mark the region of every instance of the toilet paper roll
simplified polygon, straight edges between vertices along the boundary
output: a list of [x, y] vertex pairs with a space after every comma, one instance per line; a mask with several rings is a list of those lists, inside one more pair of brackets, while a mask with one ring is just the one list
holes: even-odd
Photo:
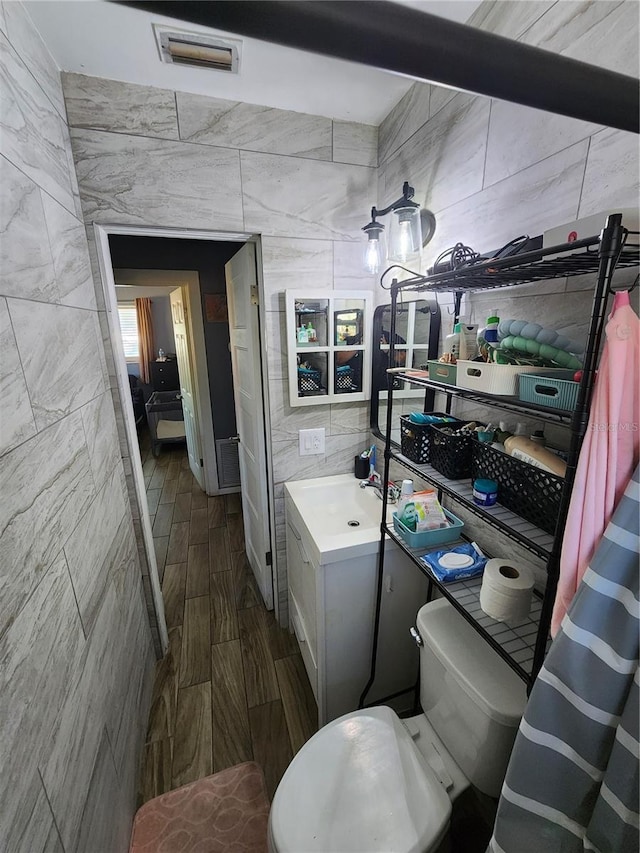
[[523, 620], [528, 614], [530, 610], [534, 578], [531, 570], [526, 567], [515, 567], [506, 559], [495, 558], [489, 560], [485, 566], [480, 594], [480, 604], [483, 611], [489, 616], [497, 621], [516, 622]]

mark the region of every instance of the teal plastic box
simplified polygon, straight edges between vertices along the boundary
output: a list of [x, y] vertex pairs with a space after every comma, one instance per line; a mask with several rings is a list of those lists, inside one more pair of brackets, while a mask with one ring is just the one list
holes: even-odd
[[521, 402], [529, 402], [550, 408], [572, 411], [576, 405], [579, 386], [578, 382], [573, 381], [574, 370], [557, 369], [551, 374], [520, 374], [519, 393]]
[[464, 522], [447, 510], [443, 508], [445, 515], [452, 524], [447, 528], [441, 528], [433, 530], [418, 532], [410, 531], [399, 519], [396, 512], [393, 513], [393, 518], [394, 528], [396, 532], [407, 544], [410, 548], [427, 548], [451, 542], [459, 539], [461, 531], [464, 526]]

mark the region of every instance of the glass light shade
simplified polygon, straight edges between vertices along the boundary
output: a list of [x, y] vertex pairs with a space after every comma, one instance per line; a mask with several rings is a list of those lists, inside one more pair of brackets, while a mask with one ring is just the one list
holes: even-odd
[[364, 269], [370, 274], [377, 275], [381, 268], [386, 258], [386, 246], [383, 228], [366, 232], [366, 235], [363, 256]]
[[389, 258], [393, 260], [406, 261], [410, 255], [420, 250], [422, 246], [422, 233], [419, 207], [414, 204], [392, 210], [390, 227]]

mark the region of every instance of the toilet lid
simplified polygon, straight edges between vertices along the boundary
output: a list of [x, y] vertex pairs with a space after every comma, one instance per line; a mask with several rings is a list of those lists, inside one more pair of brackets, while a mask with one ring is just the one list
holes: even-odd
[[423, 853], [440, 841], [448, 826], [451, 807], [450, 799], [417, 749], [404, 725], [390, 708], [380, 707], [345, 715], [327, 725], [309, 740], [296, 755], [283, 777], [274, 797], [270, 814], [271, 839], [278, 853], [373, 853], [392, 850], [397, 853]]

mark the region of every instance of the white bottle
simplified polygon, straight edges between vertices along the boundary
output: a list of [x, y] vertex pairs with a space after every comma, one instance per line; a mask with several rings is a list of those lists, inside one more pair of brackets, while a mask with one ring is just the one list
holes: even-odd
[[444, 343], [444, 352], [453, 356], [457, 360], [460, 356], [460, 330], [461, 324], [459, 323], [455, 323], [453, 332], [446, 336]]
[[477, 324], [468, 324], [462, 323], [456, 325], [460, 326], [459, 335], [459, 356], [460, 360], [472, 360], [478, 355], [478, 350], [476, 338], [477, 332]]
[[403, 479], [401, 486], [401, 492], [397, 502], [396, 514], [400, 520], [404, 511], [405, 505], [413, 500], [414, 487], [413, 486], [413, 480], [409, 479]]
[[409, 479], [403, 479], [401, 487], [401, 496], [413, 495], [414, 489], [413, 480]]

